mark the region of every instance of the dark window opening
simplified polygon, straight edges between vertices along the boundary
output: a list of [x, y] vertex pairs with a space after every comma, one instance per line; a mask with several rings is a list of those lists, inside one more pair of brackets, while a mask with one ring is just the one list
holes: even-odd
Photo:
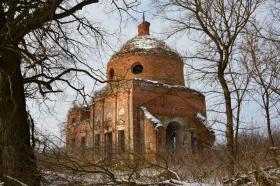
[[181, 130], [180, 124], [179, 124], [175, 122], [170, 122], [172, 123], [169, 123], [166, 129], [166, 149], [169, 154], [174, 154], [174, 153], [179, 151], [182, 145], [180, 140]]
[[191, 144], [192, 152], [196, 152], [197, 150], [197, 145], [198, 147], [197, 142], [197, 138], [192, 130], [191, 135]]
[[111, 157], [112, 155], [112, 132], [108, 132], [110, 133], [106, 133], [105, 136], [105, 152], [107, 156], [107, 157]]
[[140, 64], [136, 64], [132, 66], [132, 72], [135, 74], [139, 74], [143, 72], [143, 66]]
[[118, 133], [118, 147], [119, 153], [121, 153], [125, 151], [125, 134], [124, 130], [119, 130]]
[[81, 154], [84, 155], [85, 155], [86, 145], [86, 137], [81, 137]]
[[83, 149], [86, 145], [86, 137], [81, 137], [81, 146]]
[[100, 149], [101, 151], [100, 144], [100, 134], [95, 134], [94, 141], [95, 152], [96, 154], [100, 154]]
[[109, 72], [109, 79], [112, 80], [113, 79], [115, 74], [114, 69], [110, 69]]
[[71, 141], [71, 147], [74, 148], [75, 146], [76, 141], [75, 138], [72, 138]]
[[76, 122], [76, 118], [72, 118], [71, 123], [72, 124], [74, 124]]

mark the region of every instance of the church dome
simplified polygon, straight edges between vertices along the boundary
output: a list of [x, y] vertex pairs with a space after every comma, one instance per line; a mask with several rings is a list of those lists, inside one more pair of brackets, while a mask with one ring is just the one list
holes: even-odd
[[113, 55], [107, 65], [107, 80], [126, 80], [137, 79], [152, 80], [157, 81], [163, 83], [171, 84], [184, 85], [183, 62], [179, 54], [166, 45], [165, 42], [150, 36], [149, 29], [150, 23], [144, 20], [138, 27], [138, 35], [135, 37], [127, 41], [118, 52]]
[[113, 57], [120, 56], [118, 55], [133, 54], [155, 54], [172, 55], [175, 57], [180, 57], [177, 53], [165, 44], [166, 43], [149, 35], [139, 35], [135, 37], [126, 42], [122, 47]]

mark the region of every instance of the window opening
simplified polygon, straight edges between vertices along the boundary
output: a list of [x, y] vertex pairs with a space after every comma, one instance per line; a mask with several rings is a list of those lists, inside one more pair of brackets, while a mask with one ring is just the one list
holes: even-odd
[[86, 145], [86, 137], [81, 137], [81, 146], [83, 149]]
[[132, 67], [132, 72], [135, 74], [139, 74], [143, 72], [143, 66], [142, 65], [138, 63], [139, 64], [134, 64]]
[[113, 79], [115, 74], [114, 69], [111, 68], [109, 71], [109, 79], [112, 80]]
[[76, 122], [76, 118], [74, 116], [71, 121], [71, 124], [74, 124]]
[[195, 132], [191, 131], [191, 144], [192, 152], [196, 152], [197, 148], [197, 138], [194, 133]]
[[107, 157], [111, 157], [112, 155], [112, 132], [109, 132], [105, 134], [105, 152], [107, 156]]
[[100, 149], [101, 151], [100, 144], [100, 134], [95, 134], [94, 143], [95, 141], [95, 152], [96, 154], [100, 154]]
[[85, 152], [86, 148], [85, 150], [86, 146], [86, 137], [81, 137], [81, 155], [85, 155]]
[[118, 133], [118, 148], [120, 153], [124, 152], [125, 150], [125, 134], [124, 130], [119, 130]]
[[75, 137], [71, 139], [71, 147], [74, 148], [75, 146], [76, 141]]
[[166, 129], [166, 149], [168, 153], [172, 154], [180, 150], [181, 146], [180, 139], [181, 129], [180, 124], [175, 122], [170, 122], [172, 123], [169, 123]]

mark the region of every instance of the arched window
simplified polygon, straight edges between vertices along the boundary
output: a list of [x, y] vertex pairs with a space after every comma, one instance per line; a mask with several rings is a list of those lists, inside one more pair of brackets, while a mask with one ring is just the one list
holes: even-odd
[[136, 63], [132, 65], [131, 70], [133, 74], [139, 74], [143, 72], [143, 67], [140, 63]]
[[166, 129], [166, 149], [169, 154], [172, 154], [179, 151], [182, 145], [181, 134], [181, 127], [179, 123], [175, 122], [170, 122], [172, 123], [169, 123]]

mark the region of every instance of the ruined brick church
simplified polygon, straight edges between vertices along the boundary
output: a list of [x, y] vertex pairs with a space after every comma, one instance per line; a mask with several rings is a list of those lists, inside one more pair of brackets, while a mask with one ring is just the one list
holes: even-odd
[[183, 68], [184, 64], [180, 55], [170, 48], [162, 41], [150, 36], [149, 29], [150, 23], [144, 20], [138, 27], [138, 35], [127, 42], [123, 46], [118, 52], [113, 55], [107, 65], [107, 78], [108, 82], [105, 87], [93, 95], [92, 100], [92, 104], [88, 107], [81, 107], [75, 106], [71, 108], [68, 114], [67, 127], [67, 150], [75, 152], [85, 149], [94, 156], [101, 158], [127, 152], [141, 154], [176, 154], [199, 151], [208, 146], [212, 146], [214, 141], [214, 134], [207, 124], [206, 117], [206, 108], [204, 95], [197, 91], [186, 87], [184, 77]]

